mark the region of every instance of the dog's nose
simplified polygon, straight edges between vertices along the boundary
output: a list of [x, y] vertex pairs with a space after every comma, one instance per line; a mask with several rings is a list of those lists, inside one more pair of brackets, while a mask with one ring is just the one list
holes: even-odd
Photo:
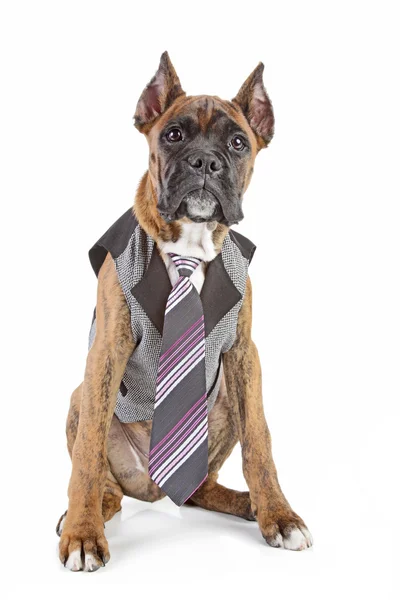
[[197, 172], [201, 171], [206, 173], [211, 174], [218, 171], [222, 169], [222, 163], [215, 154], [208, 153], [201, 151], [197, 151], [189, 156], [187, 160], [192, 168]]

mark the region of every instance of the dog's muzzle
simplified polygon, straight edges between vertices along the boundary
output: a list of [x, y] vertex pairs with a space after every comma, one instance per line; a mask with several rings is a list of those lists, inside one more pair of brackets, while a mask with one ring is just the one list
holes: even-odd
[[241, 207], [242, 200], [238, 194], [229, 171], [215, 152], [196, 151], [186, 155], [171, 168], [166, 181], [159, 191], [157, 208], [162, 218], [168, 223], [186, 216], [194, 222], [201, 222], [216, 221], [229, 226], [240, 221], [244, 216]]

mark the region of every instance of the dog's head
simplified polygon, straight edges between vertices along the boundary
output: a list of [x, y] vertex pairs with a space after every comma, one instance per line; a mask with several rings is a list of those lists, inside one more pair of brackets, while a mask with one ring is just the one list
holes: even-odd
[[263, 84], [262, 75], [264, 67], [261, 62], [243, 84], [235, 98], [230, 102], [215, 96], [186, 96], [167, 52], [163, 52], [157, 72], [144, 90], [138, 102], [134, 118], [135, 126], [146, 135], [150, 147], [149, 173], [157, 198], [157, 208], [162, 218], [168, 223], [186, 217], [195, 222], [216, 221], [229, 226], [240, 221], [243, 217], [242, 205], [243, 195], [250, 182], [255, 158], [259, 150], [267, 146], [272, 139], [274, 127], [273, 109]]

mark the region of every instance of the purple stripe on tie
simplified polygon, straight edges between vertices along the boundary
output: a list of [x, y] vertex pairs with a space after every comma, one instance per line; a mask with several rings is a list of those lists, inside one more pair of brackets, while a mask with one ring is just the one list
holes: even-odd
[[169, 447], [171, 443], [173, 443], [190, 424], [194, 419], [196, 419], [200, 412], [202, 413], [206, 410], [208, 410], [207, 403], [203, 404], [205, 405], [200, 405], [200, 406], [190, 417], [182, 426], [182, 427], [178, 429], [173, 438], [167, 441], [159, 450], [149, 461], [149, 466]]
[[160, 382], [157, 387], [157, 391], [155, 401], [155, 408], [166, 399], [166, 398], [175, 387], [188, 375], [205, 356], [205, 350], [200, 348], [197, 352], [190, 357], [190, 360], [182, 361], [182, 368], [174, 374], [174, 376], [167, 379], [166, 383]]
[[164, 354], [160, 357], [160, 361], [162, 361], [167, 354], [187, 335], [193, 328], [197, 326], [199, 322], [204, 320], [204, 315], [203, 315], [183, 334], [182, 335], [178, 340], [172, 344], [168, 350], [164, 352]]
[[169, 463], [167, 467], [153, 480], [157, 483], [162, 480], [169, 471], [181, 460], [204, 434], [207, 430], [207, 425], [206, 423], [200, 431], [195, 437], [171, 463]]
[[204, 331], [204, 327], [202, 323], [190, 336], [185, 339], [179, 347], [177, 347], [175, 351], [161, 364], [161, 360], [160, 362], [159, 371], [160, 373], [165, 369], [168, 364], [176, 355], [176, 354], [180, 352], [189, 341], [201, 331], [205, 332]]
[[191, 344], [182, 350], [182, 351], [169, 366], [164, 367], [160, 375], [157, 379], [157, 383], [163, 379], [172, 369], [175, 365], [179, 363], [186, 355], [204, 336], [202, 331], [192, 342]]
[[180, 276], [173, 287], [168, 298], [168, 301], [176, 294], [183, 285], [187, 285], [188, 282], [186, 281], [184, 276]]
[[176, 360], [177, 356], [182, 358], [186, 352], [188, 352], [192, 345], [188, 346], [186, 345], [193, 341], [194, 336], [199, 342], [203, 336], [204, 338], [204, 331], [200, 332], [201, 331], [197, 330], [182, 343], [168, 359], [164, 362], [162, 366], [160, 365], [159, 371], [160, 375], [157, 379], [157, 384], [164, 376], [165, 372], [169, 371], [171, 365], [171, 361], [175, 362], [172, 364], [176, 364]]
[[193, 420], [193, 419], [197, 418], [198, 414], [206, 409], [208, 409], [206, 399], [207, 398], [203, 398], [203, 403], [205, 400], [205, 403], [201, 404], [193, 414], [183, 423], [181, 427], [177, 429], [175, 435], [170, 439], [166, 441], [164, 445], [161, 446], [156, 454], [149, 459], [149, 466], [169, 447], [171, 443], [173, 443], [190, 424]]
[[193, 261], [183, 260], [177, 260], [179, 261], [175, 261], [175, 265], [178, 266], [182, 265], [185, 266], [187, 265], [193, 268], [195, 268], [200, 264]]
[[173, 260], [175, 264], [180, 263], [191, 263], [197, 265], [201, 262], [201, 260], [193, 257], [193, 258], [177, 256], [173, 256], [172, 259]]
[[149, 474], [152, 474], [157, 468], [161, 464], [167, 459], [169, 455], [185, 441], [190, 434], [196, 427], [205, 417], [207, 413], [203, 411], [191, 425], [189, 429], [186, 431], [184, 433], [166, 453], [161, 456], [157, 463], [153, 465], [149, 471]]
[[168, 299], [168, 301], [166, 305], [166, 307], [168, 307], [173, 303], [185, 292], [192, 286], [192, 283], [188, 280], [187, 284], [181, 287], [175, 295], [170, 299]]
[[176, 284], [173, 289], [170, 295], [166, 304], [166, 306], [167, 306], [172, 303], [175, 298], [179, 292], [183, 289], [187, 289], [191, 284], [191, 283], [188, 279], [185, 283], [184, 278], [185, 277], [182, 277], [182, 281]]
[[196, 408], [202, 400], [203, 401], [206, 397], [206, 393], [199, 398], [199, 399], [187, 412], [173, 428], [166, 434], [164, 438], [160, 441], [152, 448], [151, 449], [149, 453], [149, 456], [153, 455], [154, 453], [160, 446], [162, 444], [171, 436], [182, 423]]
[[204, 347], [202, 347], [186, 362], [185, 362], [181, 369], [177, 371], [177, 373], [171, 378], [168, 381], [162, 388], [158, 389], [156, 396], [156, 401], [161, 396], [168, 390], [171, 385], [181, 374], [185, 372], [188, 368], [203, 352], [204, 355]]

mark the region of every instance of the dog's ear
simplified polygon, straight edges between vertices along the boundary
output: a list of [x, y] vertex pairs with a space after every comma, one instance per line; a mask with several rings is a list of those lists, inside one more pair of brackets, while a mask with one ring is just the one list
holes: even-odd
[[141, 95], [137, 105], [134, 117], [134, 125], [142, 132], [150, 128], [153, 121], [158, 117], [180, 96], [185, 94], [182, 88], [178, 77], [166, 50], [161, 57], [159, 66], [157, 71], [144, 90]]
[[272, 105], [264, 86], [263, 81], [263, 76], [264, 66], [261, 61], [244, 83], [235, 98], [231, 101], [239, 105], [252, 129], [258, 138], [260, 148], [266, 147], [272, 139], [274, 132], [274, 117]]

